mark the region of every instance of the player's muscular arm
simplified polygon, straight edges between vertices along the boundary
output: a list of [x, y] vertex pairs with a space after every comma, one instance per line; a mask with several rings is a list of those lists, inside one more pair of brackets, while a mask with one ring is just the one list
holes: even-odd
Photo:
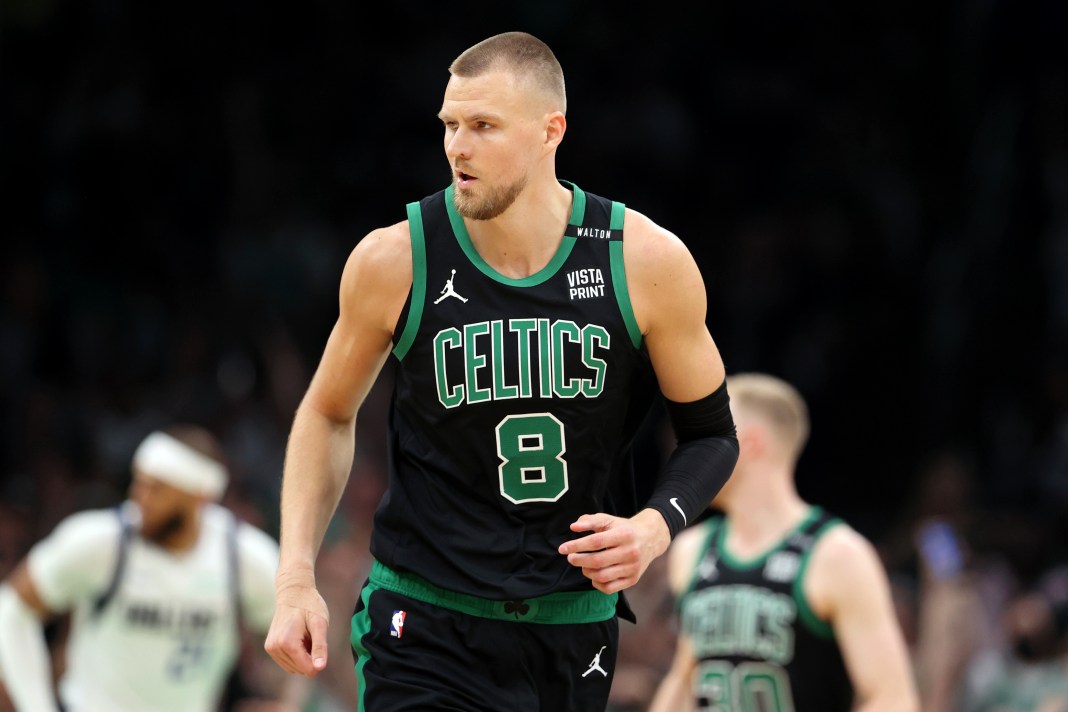
[[311, 572], [321, 540], [349, 474], [353, 455], [353, 438], [357, 412], [378, 375], [390, 348], [392, 334], [412, 280], [410, 248], [405, 224], [372, 232], [353, 249], [342, 274], [339, 299], [339, 316], [328, 339], [318, 367], [295, 416], [287, 447], [282, 495], [282, 527], [280, 543], [280, 575], [300, 570]]
[[678, 640], [675, 655], [670, 668], [658, 687], [649, 707], [649, 712], [687, 712], [694, 709], [695, 696], [693, 690], [692, 680], [696, 666], [696, 659], [690, 640], [681, 635]]
[[[670, 668], [658, 687], [649, 708], [649, 712], [685, 712], [694, 708], [694, 698], [692, 682], [697, 662], [690, 639], [680, 630], [678, 635], [675, 654]], [[684, 592], [692, 576], [704, 539], [704, 530], [700, 527], [693, 527], [681, 533], [672, 544], [668, 553], [668, 574], [671, 591], [676, 598]]]
[[10, 696], [18, 709], [50, 711], [58, 709], [53, 690], [50, 658], [41, 622], [53, 615], [41, 597], [30, 575], [27, 563], [22, 561], [7, 580], [0, 585], [0, 675]]
[[[670, 402], [691, 403], [713, 394], [724, 383], [725, 371], [719, 352], [705, 324], [705, 289], [699, 269], [688, 250], [678, 238], [639, 213], [628, 210], [625, 219], [627, 235], [624, 241], [624, 263], [632, 305], [663, 394]], [[666, 551], [672, 532], [658, 502], [655, 508], [647, 508], [626, 520], [604, 514], [584, 515], [571, 525], [573, 532], [594, 531], [590, 535], [566, 543], [559, 548], [602, 592], [611, 593], [634, 585], [654, 558]], [[704, 501], [690, 503], [690, 511], [684, 515], [690, 520], [708, 504]], [[676, 509], [678, 498], [664, 497], [665, 503], [672, 500]], [[704, 453], [695, 453], [696, 459], [708, 460]], [[733, 459], [726, 472], [733, 468]]]
[[352, 466], [357, 412], [378, 375], [390, 349], [392, 335], [412, 281], [412, 262], [407, 222], [371, 232], [353, 250], [345, 266], [339, 292], [339, 316], [328, 339], [318, 367], [295, 416], [287, 445], [281, 499], [281, 522], [276, 613], [264, 647], [286, 671], [314, 675], [326, 666], [327, 608], [315, 588], [314, 565], [327, 526], [336, 509]]
[[857, 696], [859, 712], [918, 712], [919, 706], [910, 668], [907, 649], [892, 604], [888, 579], [874, 547], [857, 532], [845, 526], [839, 526], [828, 532], [816, 545], [803, 587], [816, 615], [831, 623]]
[[663, 395], [673, 402], [692, 402], [711, 393], [724, 381], [725, 369], [717, 348], [706, 326], [706, 289], [699, 269], [688, 249], [676, 236], [653, 223], [642, 215], [628, 210], [626, 216], [627, 238], [623, 244], [628, 285], [636, 318], [643, 335]]

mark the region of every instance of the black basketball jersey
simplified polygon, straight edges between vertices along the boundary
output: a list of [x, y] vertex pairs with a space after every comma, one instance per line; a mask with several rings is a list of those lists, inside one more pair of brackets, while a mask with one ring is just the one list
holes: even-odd
[[651, 401], [651, 370], [629, 299], [623, 262], [624, 205], [585, 192], [567, 182], [574, 195], [571, 218], [556, 254], [541, 271], [519, 280], [499, 274], [479, 256], [453, 203], [452, 186], [407, 207], [413, 251], [413, 286], [395, 338], [396, 371], [389, 420], [389, 489], [377, 511], [370, 550], [377, 559], [395, 570], [416, 573], [442, 588], [490, 599], [526, 599], [554, 592], [590, 590], [590, 582], [556, 550], [563, 541], [580, 536], [568, 527], [580, 514], [607, 511], [629, 517], [635, 508], [629, 458], [633, 437]]
[[681, 630], [690, 638], [698, 665], [693, 689], [700, 709], [721, 712], [758, 710], [762, 712], [846, 712], [852, 708], [853, 690], [830, 625], [815, 615], [805, 599], [802, 583], [813, 544], [830, 528], [842, 522], [813, 506], [809, 516], [780, 543], [755, 559], [739, 562], [723, 546], [729, 524], [722, 516], [713, 516], [700, 525], [708, 533], [689, 588], [678, 600]]

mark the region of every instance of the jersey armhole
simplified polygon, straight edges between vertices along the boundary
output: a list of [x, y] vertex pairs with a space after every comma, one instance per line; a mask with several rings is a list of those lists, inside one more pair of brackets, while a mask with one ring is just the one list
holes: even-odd
[[821, 537], [832, 528], [843, 523], [841, 519], [834, 518], [826, 522], [814, 533], [812, 544], [804, 551], [793, 586], [793, 596], [798, 606], [798, 615], [800, 620], [812, 633], [822, 638], [829, 639], [834, 637], [833, 627], [829, 622], [820, 618], [812, 609], [804, 592], [804, 581], [812, 553]]
[[[613, 287], [621, 314], [633, 345], [635, 349], [640, 349], [642, 344], [642, 336], [635, 317], [629, 294], [624, 263], [623, 246], [623, 239], [609, 241], [611, 273]], [[609, 228], [614, 234], [617, 230], [622, 237], [624, 228], [625, 204], [613, 201]]]
[[413, 273], [410, 302], [404, 328], [393, 350], [393, 354], [399, 361], [403, 360], [418, 332], [425, 300], [426, 282], [426, 254], [420, 202], [413, 202], [406, 205], [412, 250], [412, 267]]

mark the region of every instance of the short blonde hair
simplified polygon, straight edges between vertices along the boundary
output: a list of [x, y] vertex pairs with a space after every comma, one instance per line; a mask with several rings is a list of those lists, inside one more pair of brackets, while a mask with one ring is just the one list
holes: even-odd
[[769, 425], [775, 437], [782, 443], [785, 452], [793, 461], [799, 457], [808, 439], [810, 428], [808, 408], [799, 391], [793, 386], [780, 378], [762, 373], [738, 373], [727, 377], [727, 387], [733, 409], [743, 418], [747, 415], [753, 415], [761, 419]]
[[450, 74], [463, 78], [477, 77], [502, 66], [508, 69], [520, 80], [529, 82], [553, 102], [557, 110], [566, 113], [566, 93], [563, 71], [553, 52], [544, 42], [526, 32], [505, 32], [485, 39], [464, 51], [452, 63], [449, 68]]

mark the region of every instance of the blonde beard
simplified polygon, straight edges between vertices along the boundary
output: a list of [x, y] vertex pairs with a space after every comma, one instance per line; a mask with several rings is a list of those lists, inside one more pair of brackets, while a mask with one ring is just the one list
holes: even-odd
[[525, 175], [509, 185], [490, 190], [489, 194], [479, 198], [458, 189], [454, 190], [453, 200], [457, 211], [463, 217], [475, 220], [490, 220], [503, 214], [515, 201], [525, 188], [530, 178]]

